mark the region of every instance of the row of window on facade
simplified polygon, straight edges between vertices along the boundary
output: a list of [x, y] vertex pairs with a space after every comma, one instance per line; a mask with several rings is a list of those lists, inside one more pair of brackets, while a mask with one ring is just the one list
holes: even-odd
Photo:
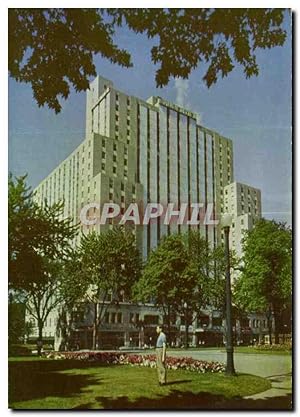
[[[143, 326], [152, 325], [158, 325], [160, 321], [160, 315], [144, 315], [143, 319], [144, 320], [140, 321], [140, 313], [129, 313], [129, 323], [139, 327]], [[235, 328], [239, 325], [242, 327], [247, 327], [259, 329], [267, 329], [267, 320], [255, 319], [244, 319], [240, 321], [235, 319]], [[108, 324], [123, 324], [124, 320], [123, 313], [121, 312], [105, 312], [103, 323]], [[195, 324], [197, 328], [205, 328], [209, 326], [210, 322], [209, 316], [203, 316], [197, 320]], [[212, 327], [223, 327], [223, 319], [220, 317], [212, 317], [211, 322]], [[178, 323], [176, 319], [171, 320], [171, 325], [180, 324], [182, 326], [186, 324], [184, 315], [179, 317], [180, 322]], [[74, 319], [80, 322], [84, 322], [84, 314], [76, 313], [73, 318]], [[45, 321], [45, 328], [55, 325], [55, 321], [50, 318]], [[49, 336], [53, 336], [53, 332], [49, 332], [45, 330], [44, 335], [45, 337]], [[168, 323], [167, 317], [164, 316], [163, 319], [164, 324]], [[36, 324], [34, 320], [32, 321]]]
[[[65, 192], [66, 186], [66, 180], [62, 181], [62, 184], [58, 179], [58, 187], [56, 187], [56, 183], [55, 178], [54, 176], [51, 176], [42, 186], [39, 190], [39, 193], [41, 202], [42, 202], [47, 198], [49, 202], [52, 202], [52, 196], [54, 201], [55, 201], [57, 197], [61, 196], [62, 197]], [[76, 185], [76, 189], [78, 192], [79, 184], [79, 174], [77, 171], [77, 175], [76, 177], [77, 181], [75, 181], [75, 176], [72, 177], [73, 181], [71, 181], [71, 177], [69, 177], [69, 186], [68, 190], [69, 196], [71, 195], [71, 191], [72, 191], [74, 195], [75, 189], [75, 183]], [[92, 169], [91, 168], [91, 164], [89, 162], [88, 166], [88, 170]], [[82, 175], [84, 175], [84, 169], [82, 169]], [[53, 189], [52, 186], [52, 182], [53, 184]]]
[[[119, 137], [119, 97], [118, 93], [116, 93], [116, 97], [115, 114], [115, 136], [117, 140]], [[127, 144], [131, 143], [130, 142], [130, 100], [128, 96], [127, 99], [127, 128], [126, 132], [127, 136]]]
[[[221, 205], [221, 210], [224, 207], [227, 212], [229, 208], [229, 206], [227, 205], [223, 206], [222, 202]], [[242, 203], [241, 208], [241, 210], [243, 214], [247, 214], [245, 212], [245, 207]], [[248, 207], [248, 213], [251, 213], [253, 209], [249, 204]], [[256, 207], [254, 207], [254, 213], [257, 214], [258, 214], [258, 211]], [[234, 210], [234, 206], [232, 203], [231, 208], [231, 210]]]
[[[256, 200], [257, 198], [257, 191], [254, 189], [247, 188], [247, 191], [248, 199], [251, 198], [251, 194], [252, 192], [254, 196]], [[232, 198], [234, 196], [235, 192], [234, 184], [230, 187], [231, 194]], [[241, 187], [240, 189], [241, 193], [241, 197], [245, 198], [244, 197], [244, 190], [242, 186]], [[225, 195], [228, 195], [228, 189], [225, 190]]]

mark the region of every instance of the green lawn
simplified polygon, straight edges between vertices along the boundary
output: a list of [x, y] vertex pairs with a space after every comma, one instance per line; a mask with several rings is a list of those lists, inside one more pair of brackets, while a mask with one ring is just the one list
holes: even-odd
[[[260, 349], [250, 346], [234, 346], [234, 352], [236, 353], [257, 354], [264, 354], [285, 355], [291, 355], [291, 351], [289, 350], [277, 350], [265, 349], [267, 350]], [[203, 352], [213, 350], [213, 351], [226, 352], [225, 348], [223, 347], [217, 347], [195, 348], [182, 349], [178, 348], [170, 348], [169, 346], [168, 351], [187, 351], [185, 352], [192, 351]], [[151, 353], [151, 350], [147, 349], [149, 350], [144, 351], [147, 353]]]
[[[288, 350], [279, 350], [265, 349], [261, 349], [249, 346], [237, 346], [239, 347], [234, 347], [234, 352], [238, 353], [255, 354], [264, 354], [285, 355], [291, 355], [292, 352]], [[225, 352], [225, 350], [226, 349], [222, 348], [222, 351]]]
[[270, 388], [270, 382], [263, 378], [250, 375], [239, 375], [235, 377], [229, 377], [223, 374], [198, 374], [191, 372], [178, 370], [168, 371], [168, 382], [166, 386], [160, 387], [157, 382], [156, 369], [125, 366], [101, 366], [91, 363], [66, 360], [52, 360], [33, 358], [9, 358], [9, 407], [16, 409], [74, 409], [78, 408], [89, 409], [129, 409], [133, 408], [146, 409], [180, 408], [203, 409], [216, 408], [221, 409], [242, 407], [240, 397], [263, 391]]

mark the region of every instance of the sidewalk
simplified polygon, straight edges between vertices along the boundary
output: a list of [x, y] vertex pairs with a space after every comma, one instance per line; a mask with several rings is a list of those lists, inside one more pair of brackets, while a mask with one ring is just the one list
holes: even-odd
[[243, 398], [247, 399], [265, 399], [275, 397], [283, 397], [287, 395], [292, 393], [292, 374], [290, 373], [291, 374], [275, 375], [267, 378], [272, 384], [272, 388], [263, 392], [249, 396]]

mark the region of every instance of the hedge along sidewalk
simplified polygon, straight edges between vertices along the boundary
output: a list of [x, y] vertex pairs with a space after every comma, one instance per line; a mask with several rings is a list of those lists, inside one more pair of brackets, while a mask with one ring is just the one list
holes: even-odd
[[[146, 355], [127, 354], [115, 352], [45, 352], [43, 356], [49, 359], [55, 359], [59, 360], [66, 359], [86, 361], [96, 362], [100, 364], [127, 365], [149, 367], [156, 368], [156, 356], [152, 354]], [[218, 362], [210, 362], [202, 360], [197, 360], [190, 357], [175, 357], [167, 356], [166, 361], [166, 368], [174, 370], [181, 369], [201, 373], [221, 373], [225, 371], [225, 364]]]

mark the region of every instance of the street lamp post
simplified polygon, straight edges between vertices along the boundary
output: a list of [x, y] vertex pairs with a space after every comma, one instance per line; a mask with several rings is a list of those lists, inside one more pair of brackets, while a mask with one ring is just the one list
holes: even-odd
[[232, 316], [232, 310], [231, 289], [230, 266], [229, 238], [229, 234], [230, 228], [232, 222], [232, 218], [230, 214], [224, 214], [221, 220], [221, 225], [224, 231], [225, 239], [225, 247], [226, 269], [226, 351], [227, 355], [226, 374], [229, 375], [233, 375], [235, 374], [233, 354], [233, 339]]

